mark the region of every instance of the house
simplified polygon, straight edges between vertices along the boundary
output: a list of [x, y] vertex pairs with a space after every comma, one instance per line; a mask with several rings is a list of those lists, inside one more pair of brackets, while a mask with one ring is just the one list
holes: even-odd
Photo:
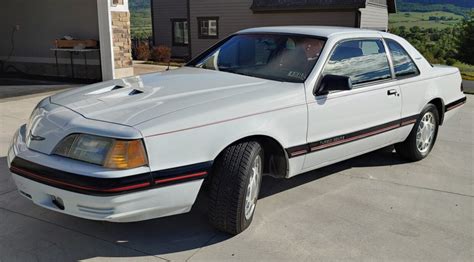
[[155, 45], [163, 44], [172, 48], [172, 56], [177, 57], [188, 58], [197, 55], [213, 44], [231, 34], [242, 29], [253, 27], [285, 25], [319, 25], [357, 27], [386, 31], [388, 27], [388, 14], [396, 12], [396, 0], [151, 0], [152, 6], [153, 33]]
[[[19, 72], [24, 75], [28, 75], [67, 78], [105, 80], [133, 75], [130, 36], [130, 16], [128, 8], [128, 0], [2, 0], [0, 11], [0, 75]], [[99, 45], [93, 50], [68, 52], [63, 49], [55, 52], [55, 39], [60, 39], [65, 36], [71, 36], [77, 39], [90, 39], [99, 41]]]

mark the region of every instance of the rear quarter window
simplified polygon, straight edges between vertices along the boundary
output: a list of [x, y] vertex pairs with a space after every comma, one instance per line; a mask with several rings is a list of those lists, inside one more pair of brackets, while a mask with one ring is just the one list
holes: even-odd
[[399, 43], [394, 40], [390, 39], [385, 39], [387, 45], [390, 51], [394, 67], [396, 77], [400, 78], [401, 77], [407, 77], [419, 75], [419, 71], [416, 65], [407, 52]]

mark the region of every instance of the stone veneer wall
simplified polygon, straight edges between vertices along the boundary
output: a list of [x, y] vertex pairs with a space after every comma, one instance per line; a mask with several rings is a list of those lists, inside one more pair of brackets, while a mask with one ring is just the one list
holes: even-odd
[[127, 70], [120, 72], [118, 77], [130, 75], [130, 72], [124, 72], [132, 70], [132, 75], [133, 73], [131, 47], [130, 19], [130, 12], [124, 12], [112, 11], [111, 14], [112, 24], [113, 44], [114, 60], [116, 72], [117, 75], [117, 69], [127, 69]]

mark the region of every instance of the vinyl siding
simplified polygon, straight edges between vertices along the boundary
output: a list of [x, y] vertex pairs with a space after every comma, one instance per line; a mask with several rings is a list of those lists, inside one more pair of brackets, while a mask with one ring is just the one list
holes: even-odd
[[380, 5], [387, 6], [387, 0], [367, 0], [367, 3], [376, 4]]
[[362, 28], [381, 30], [386, 31], [388, 28], [388, 12], [387, 7], [380, 3], [374, 4], [368, 3], [366, 8], [359, 9], [361, 13], [360, 26]]
[[[237, 31], [247, 28], [265, 26], [292, 25], [320, 25], [347, 26], [351, 27], [355, 26], [355, 11], [334, 11], [330, 12], [326, 11], [314, 12], [283, 12], [261, 13], [253, 13], [250, 9], [253, 0], [190, 0], [191, 17], [190, 20], [192, 52], [192, 56], [196, 56], [216, 42]], [[206, 16], [219, 17], [219, 39], [198, 39], [198, 33], [197, 18]]]
[[154, 39], [155, 45], [164, 45], [172, 48], [172, 56], [177, 57], [184, 57], [188, 55], [188, 47], [184, 46], [172, 46], [172, 26], [171, 19], [187, 19], [187, 0], [153, 0], [153, 21]]

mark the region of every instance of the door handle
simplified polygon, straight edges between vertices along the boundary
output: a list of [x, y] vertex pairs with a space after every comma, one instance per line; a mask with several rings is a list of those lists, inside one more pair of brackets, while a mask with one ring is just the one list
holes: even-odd
[[391, 89], [387, 91], [387, 95], [389, 96], [392, 95], [399, 96], [399, 92], [398, 94], [397, 90], [393, 89]]

